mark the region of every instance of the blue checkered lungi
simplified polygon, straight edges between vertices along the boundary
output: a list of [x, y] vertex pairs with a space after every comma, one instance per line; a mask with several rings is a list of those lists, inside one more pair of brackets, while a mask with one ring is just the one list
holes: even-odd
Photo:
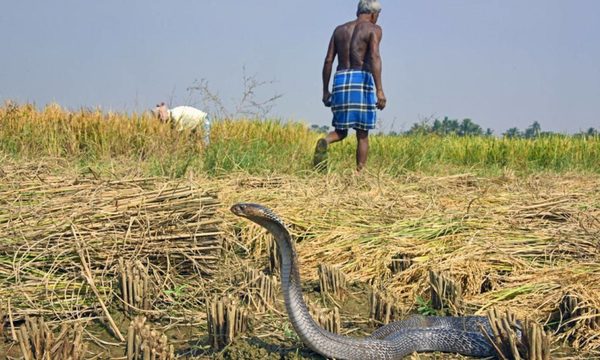
[[331, 107], [333, 114], [332, 126], [337, 129], [342, 130], [350, 128], [364, 130], [370, 130], [375, 128], [376, 122], [376, 97], [374, 79], [370, 72], [358, 70], [342, 70], [335, 73], [332, 92]]

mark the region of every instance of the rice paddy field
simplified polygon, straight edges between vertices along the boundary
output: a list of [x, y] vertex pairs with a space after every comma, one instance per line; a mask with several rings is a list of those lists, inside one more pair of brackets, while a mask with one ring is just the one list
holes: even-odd
[[[383, 324], [413, 314], [463, 315], [468, 314], [514, 317], [526, 325], [527, 340], [519, 344], [509, 332], [497, 341], [501, 359], [600, 359], [600, 138], [557, 135], [530, 140], [487, 137], [372, 136], [368, 170], [358, 175], [354, 171], [354, 139], [330, 147], [328, 172], [315, 172], [311, 166], [313, 147], [320, 135], [310, 131], [306, 125], [269, 120], [221, 120], [214, 122], [209, 147], [201, 143], [201, 134], [178, 133], [145, 114], [122, 115], [90, 110], [71, 112], [54, 105], [38, 111], [33, 105], [6, 104], [0, 108], [0, 320], [0, 354], [9, 359], [321, 359], [302, 344], [288, 320], [279, 290], [276, 252], [272, 239], [263, 229], [233, 215], [228, 209], [237, 202], [255, 202], [270, 207], [285, 220], [296, 241], [304, 292], [314, 317], [329, 330], [350, 336], [365, 336]], [[455, 354], [413, 354], [412, 359], [467, 359]]]

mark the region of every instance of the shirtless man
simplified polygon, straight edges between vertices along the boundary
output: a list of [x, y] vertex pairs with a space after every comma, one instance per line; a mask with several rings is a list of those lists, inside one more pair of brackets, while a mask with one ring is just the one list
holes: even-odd
[[[368, 131], [374, 129], [376, 124], [376, 109], [383, 110], [386, 105], [386, 99], [382, 88], [381, 73], [382, 68], [379, 47], [382, 36], [382, 28], [376, 24], [381, 10], [380, 0], [360, 0], [358, 5], [357, 19], [339, 26], [335, 30], [330, 41], [327, 54], [323, 68], [323, 102], [325, 106], [331, 107], [333, 114], [332, 126], [336, 129], [317, 142], [313, 163], [317, 169], [324, 169], [327, 165], [327, 148], [329, 144], [342, 140], [347, 137], [349, 128], [355, 128], [358, 142], [356, 157], [357, 171], [361, 171], [366, 165], [368, 150]], [[334, 79], [332, 92], [328, 91], [333, 63], [337, 56], [338, 64]]]

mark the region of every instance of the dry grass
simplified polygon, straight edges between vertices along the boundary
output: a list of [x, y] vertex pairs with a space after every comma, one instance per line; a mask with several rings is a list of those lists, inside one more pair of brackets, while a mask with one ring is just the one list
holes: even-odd
[[[112, 180], [100, 180], [86, 175], [73, 178], [49, 174], [40, 167], [19, 172], [17, 165], [3, 166], [9, 175], [0, 180], [0, 283], [0, 297], [12, 302], [12, 319], [18, 321], [27, 315], [47, 315], [55, 318], [75, 318], [107, 314], [107, 306], [114, 302], [119, 303], [120, 262], [140, 260], [151, 265], [148, 270], [161, 293], [150, 294], [153, 310], [160, 309], [163, 317], [174, 297], [168, 291], [184, 283], [191, 284], [198, 276], [209, 276], [215, 272], [222, 248], [221, 220], [214, 215], [219, 204], [214, 189], [195, 183], [147, 178]], [[189, 287], [190, 302], [199, 302], [192, 296], [205, 290], [201, 287]]]
[[[244, 284], [234, 281], [236, 270], [244, 266], [267, 267], [270, 237], [261, 229], [232, 215], [227, 209], [235, 202], [259, 202], [272, 208], [287, 221], [297, 241], [303, 279], [317, 283], [320, 262], [340, 268], [350, 282], [376, 282], [399, 302], [395, 305], [404, 313], [420, 311], [418, 298], [429, 300], [429, 270], [434, 270], [462, 284], [464, 312], [484, 314], [490, 309], [509, 309], [521, 319], [530, 319], [544, 325], [552, 336], [554, 351], [565, 344], [575, 348], [579, 358], [590, 358], [590, 351], [599, 351], [600, 253], [600, 176], [594, 175], [565, 174], [560, 176], [551, 174], [517, 177], [508, 172], [496, 177], [481, 177], [470, 174], [442, 177], [413, 174], [401, 177], [365, 173], [356, 177], [352, 172], [326, 175], [253, 177], [244, 174], [215, 178], [191, 178], [179, 183], [160, 178], [132, 178], [94, 179], [92, 174], [79, 174], [68, 169], [53, 175], [54, 167], [3, 162], [0, 183], [0, 278], [2, 299], [11, 299], [11, 312], [14, 316], [43, 315], [55, 320], [92, 316], [107, 319], [98, 301], [106, 303], [114, 317], [121, 307], [118, 299], [117, 258], [124, 255], [147, 259], [160, 292], [148, 315], [170, 320], [172, 324], [197, 324], [205, 319], [204, 297], [216, 295], [244, 296]], [[214, 281], [199, 277], [207, 270], [198, 264], [203, 255], [191, 262], [188, 238], [205, 234], [205, 224], [198, 214], [220, 221], [226, 241], [224, 257], [220, 258], [221, 274]], [[283, 335], [275, 327], [285, 323], [285, 315], [274, 309], [256, 316], [253, 334], [279, 340]], [[400, 255], [411, 260], [408, 269], [394, 273], [391, 269], [392, 259]], [[88, 263], [100, 297], [81, 273], [82, 265]], [[366, 318], [342, 312], [342, 321], [367, 322]], [[204, 207], [207, 192], [219, 192], [219, 204], [212, 199]], [[578, 301], [565, 303], [565, 295]], [[356, 329], [345, 329], [341, 331], [356, 334]], [[0, 311], [8, 309], [4, 300]]]
[[[449, 177], [408, 176], [400, 179], [365, 175], [360, 177], [335, 175], [315, 178], [284, 177], [263, 179], [265, 187], [260, 186], [261, 178], [251, 182], [245, 177], [229, 180], [222, 200], [225, 204], [240, 201], [257, 202], [270, 206], [288, 222], [298, 241], [297, 246], [304, 278], [316, 280], [318, 263], [325, 263], [340, 267], [352, 281], [378, 281], [401, 302], [397, 304], [405, 313], [417, 311], [417, 297], [428, 298], [428, 271], [432, 269], [446, 274], [460, 283], [464, 290], [463, 299], [469, 312], [483, 314], [490, 308], [509, 309], [522, 319], [529, 318], [543, 324], [552, 332], [555, 346], [564, 341], [582, 350], [599, 350], [600, 327], [588, 318], [598, 319], [600, 294], [600, 176], [558, 175], [545, 175], [517, 178], [509, 173], [499, 177], [481, 178], [469, 174]], [[251, 257], [264, 262], [267, 235], [257, 227], [233, 219], [241, 228], [240, 238]], [[582, 310], [561, 323], [556, 317], [563, 295], [576, 292]], [[397, 254], [408, 256], [413, 264], [406, 270], [394, 275], [389, 267]], [[573, 287], [587, 291], [574, 291]]]

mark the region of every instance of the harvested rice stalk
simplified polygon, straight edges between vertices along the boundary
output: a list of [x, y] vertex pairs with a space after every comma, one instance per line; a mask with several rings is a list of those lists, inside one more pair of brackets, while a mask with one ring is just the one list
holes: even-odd
[[598, 298], [598, 293], [593, 290], [578, 287], [569, 290], [563, 295], [558, 305], [558, 309], [551, 315], [551, 321], [558, 323], [557, 328], [559, 334], [559, 339], [566, 339], [570, 340], [575, 348], [589, 350], [596, 350], [600, 348], [600, 301]]
[[549, 199], [517, 208], [514, 215], [527, 219], [537, 219], [555, 222], [564, 222], [569, 221], [573, 216], [573, 212], [562, 207], [564, 204], [568, 204], [579, 197], [576, 193], [575, 195], [565, 196], [561, 196], [554, 199]]
[[276, 277], [267, 275], [260, 271], [252, 268], [247, 268], [244, 274], [244, 283], [248, 286], [244, 296], [245, 298], [245, 302], [255, 308], [258, 313], [261, 313], [265, 311], [270, 307], [274, 306], [276, 298], [278, 282]]
[[[51, 316], [63, 318], [78, 318], [89, 314], [97, 315], [100, 306], [111, 307], [114, 296], [115, 280], [121, 279], [118, 259], [148, 259], [154, 276], [164, 274], [170, 277], [196, 278], [200, 274], [205, 278], [216, 271], [221, 254], [223, 238], [220, 228], [222, 221], [216, 214], [219, 203], [215, 191], [198, 187], [196, 183], [171, 182], [155, 178], [124, 180], [112, 180], [68, 179], [60, 176], [39, 178], [18, 179], [9, 186], [0, 186], [0, 299], [13, 298], [13, 316], [16, 321], [22, 320], [26, 315]], [[132, 306], [143, 310], [153, 306], [148, 295], [138, 296], [153, 289], [144, 290], [145, 273], [141, 270], [138, 283], [134, 272], [127, 281], [134, 288], [142, 289], [138, 293], [128, 292], [133, 298], [125, 300]], [[85, 249], [86, 270], [82, 278], [80, 247]]]
[[397, 254], [392, 257], [392, 258], [390, 263], [388, 267], [392, 273], [392, 274], [396, 274], [403, 271], [407, 270], [412, 264], [412, 260], [411, 257], [405, 254]]
[[347, 289], [347, 283], [346, 278], [344, 274], [339, 268], [325, 264], [319, 264], [318, 270], [320, 286], [320, 291], [322, 295], [331, 295], [338, 299], [343, 300], [344, 295]]
[[237, 185], [241, 187], [248, 188], [267, 188], [271, 189], [281, 187], [284, 183], [284, 179], [281, 177], [268, 177], [264, 178], [260, 177], [248, 177], [237, 180]]
[[535, 322], [528, 319], [523, 323], [518, 322], [513, 314], [508, 311], [501, 313], [495, 309], [491, 309], [487, 314], [492, 328], [493, 334], [486, 334], [493, 344], [499, 358], [503, 360], [550, 360], [550, 337], [546, 334], [541, 326]]
[[59, 333], [56, 337], [53, 332], [44, 321], [42, 317], [36, 318], [31, 318], [27, 317], [24, 325], [20, 326], [17, 332], [17, 336], [20, 349], [25, 360], [57, 360], [68, 359], [77, 360], [84, 359], [87, 351], [87, 344], [82, 341], [83, 328], [80, 324], [72, 325], [63, 324]]
[[109, 310], [102, 298], [95, 283], [94, 278], [91, 271], [88, 260], [85, 259], [88, 258], [86, 249], [82, 246], [76, 234], [76, 229], [72, 226], [72, 231], [75, 237], [75, 240], [77, 243], [81, 264], [81, 272], [83, 276], [94, 293], [104, 313], [110, 327], [113, 332], [120, 341], [125, 341], [125, 340], [111, 315]]
[[123, 303], [123, 308], [126, 313], [133, 314], [145, 310], [151, 310], [153, 300], [156, 296], [156, 287], [150, 278], [148, 266], [143, 265], [140, 260], [132, 261], [124, 261], [121, 257], [119, 264], [121, 296]]
[[207, 318], [209, 337], [209, 342], [214, 350], [220, 349], [233, 342], [234, 338], [247, 330], [249, 321], [249, 315], [247, 309], [239, 307], [230, 297], [223, 297], [219, 299], [215, 296], [212, 300], [207, 300]]
[[[0, 299], [11, 299], [12, 304], [9, 308], [9, 314], [13, 321], [22, 321], [27, 316], [48, 316], [66, 318], [78, 318], [89, 315], [95, 316], [101, 309], [96, 296], [87, 283], [83, 281], [78, 273], [59, 274], [58, 270], [54, 273], [42, 273], [32, 267], [27, 270], [25, 279], [15, 285], [15, 281], [3, 280], [0, 274], [0, 281], [10, 284], [5, 287], [0, 287]], [[104, 286], [99, 286], [98, 288], [105, 303], [110, 298], [111, 288]]]
[[14, 323], [13, 313], [11, 307], [11, 300], [9, 297], [8, 302], [8, 310], [7, 308], [10, 326], [11, 331], [12, 341], [16, 342], [18, 339], [15, 328]]
[[279, 267], [280, 261], [279, 254], [275, 240], [270, 236], [269, 235], [269, 239], [267, 242], [267, 250], [269, 262], [268, 266], [270, 274], [275, 274], [279, 271]]
[[152, 329], [149, 324], [146, 324], [146, 318], [139, 316], [131, 320], [128, 330], [127, 345], [125, 355], [128, 360], [175, 360], [175, 355], [174, 346], [168, 343], [167, 336], [155, 329]]
[[[157, 179], [141, 179], [129, 181], [101, 181], [81, 180], [73, 185], [65, 179], [58, 183], [34, 182], [30, 185], [17, 183], [14, 190], [0, 191], [0, 213], [10, 215], [0, 219], [0, 232], [8, 239], [0, 244], [0, 250], [16, 260], [14, 267], [19, 270], [28, 266], [28, 260], [46, 258], [49, 253], [57, 257], [59, 267], [68, 269], [71, 265], [70, 260], [75, 252], [73, 236], [68, 233], [72, 223], [78, 230], [78, 234], [86, 244], [94, 264], [116, 265], [113, 261], [119, 257], [132, 258], [136, 256], [147, 256], [157, 265], [171, 268], [183, 274], [200, 272], [205, 275], [212, 274], [216, 268], [222, 246], [221, 220], [215, 216], [219, 204], [215, 192], [177, 183], [162, 183]], [[34, 265], [47, 268], [53, 265], [42, 261]], [[19, 199], [5, 204], [1, 199]]]
[[462, 289], [461, 285], [446, 277], [434, 271], [430, 270], [429, 273], [429, 281], [431, 293], [432, 305], [433, 309], [444, 311], [452, 315], [462, 315], [464, 311], [463, 310]]
[[371, 288], [370, 305], [370, 319], [375, 325], [388, 324], [401, 318], [402, 314], [401, 309], [397, 306], [400, 302], [395, 298], [385, 292], [377, 290], [377, 288], [374, 284]]
[[0, 302], [0, 339], [3, 339], [4, 337], [4, 326], [5, 320], [4, 320], [7, 315], [4, 311], [2, 302], [1, 304]]
[[341, 321], [339, 309], [338, 307], [334, 307], [331, 309], [322, 308], [314, 304], [309, 304], [309, 310], [314, 320], [322, 327], [328, 331], [333, 333], [340, 334], [341, 330]]

